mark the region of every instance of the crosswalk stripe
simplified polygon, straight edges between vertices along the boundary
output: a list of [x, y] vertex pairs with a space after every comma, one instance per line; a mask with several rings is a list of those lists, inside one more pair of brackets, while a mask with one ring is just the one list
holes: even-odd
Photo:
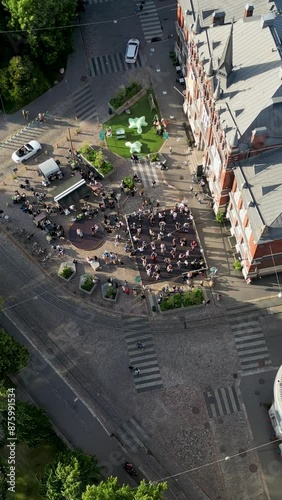
[[136, 163], [132, 162], [132, 168], [133, 170], [138, 176], [142, 181], [144, 187], [149, 187], [151, 186], [153, 181], [158, 182], [159, 180], [158, 175], [156, 169], [156, 167], [151, 165], [149, 162], [144, 161], [144, 163]]
[[225, 415], [229, 415], [241, 411], [240, 403], [234, 386], [230, 386], [222, 388], [215, 389], [209, 388], [203, 393], [207, 408], [209, 417], [214, 418]]
[[[253, 304], [243, 304], [243, 305], [227, 308], [227, 311], [231, 325], [231, 329], [238, 354], [241, 366], [243, 372], [246, 372], [262, 368], [267, 365], [271, 365], [271, 359], [262, 329], [259, 317], [265, 315], [264, 311], [257, 310]], [[238, 317], [240, 318], [238, 323]]]
[[[125, 317], [123, 321], [125, 333], [125, 339], [130, 361], [130, 364], [140, 369], [139, 375], [133, 373], [133, 379], [135, 386], [137, 392], [143, 392], [154, 389], [161, 389], [163, 385], [158, 362], [153, 337], [150, 331], [150, 325], [147, 319], [142, 318], [138, 319]], [[137, 343], [140, 342], [144, 345], [144, 349], [139, 349]]]
[[[139, 13], [139, 18], [144, 37], [146, 42], [150, 43], [153, 37], [163, 38], [163, 32], [159, 18], [158, 12], [156, 8], [155, 3], [147, 0], [145, 4], [144, 3], [143, 8]], [[139, 1], [135, 3], [139, 7], [140, 3]]]
[[97, 113], [92, 89], [88, 81], [84, 86], [79, 89], [72, 94], [72, 100], [75, 112], [75, 116], [81, 121], [89, 121], [97, 118]]
[[96, 76], [100, 75], [105, 74], [105, 75], [122, 71], [132, 70], [134, 68], [143, 67], [143, 60], [140, 55], [140, 53], [138, 54], [136, 62], [134, 64], [130, 64], [126, 63], [124, 57], [124, 53], [113, 53], [115, 54], [103, 55], [95, 56], [90, 59], [90, 66], [91, 76]]

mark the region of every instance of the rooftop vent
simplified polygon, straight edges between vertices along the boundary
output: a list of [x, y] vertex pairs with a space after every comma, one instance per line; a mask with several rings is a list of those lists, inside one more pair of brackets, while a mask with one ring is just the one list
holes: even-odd
[[214, 11], [212, 15], [212, 26], [214, 26], [223, 25], [225, 21], [225, 12], [223, 11]]
[[274, 13], [268, 13], [268, 14], [261, 16], [261, 27], [262, 29], [269, 26], [272, 26], [275, 18], [276, 18], [276, 14]]

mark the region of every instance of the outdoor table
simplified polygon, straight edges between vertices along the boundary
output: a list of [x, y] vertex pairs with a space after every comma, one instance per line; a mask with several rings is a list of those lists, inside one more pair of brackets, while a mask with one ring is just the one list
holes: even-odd
[[184, 78], [179, 78], [179, 82], [181, 85], [185, 85], [185, 81]]
[[181, 67], [180, 66], [176, 66], [176, 72], [179, 73], [180, 73], [181, 69]]
[[44, 228], [45, 232], [47, 233], [51, 233], [56, 227], [57, 226], [51, 223], [49, 224], [47, 224]]
[[126, 137], [125, 130], [122, 128], [120, 128], [116, 130], [116, 138], [119, 139], [125, 139]]
[[40, 222], [44, 221], [46, 218], [46, 213], [41, 213], [37, 215], [36, 215], [33, 220], [34, 223], [38, 226]]

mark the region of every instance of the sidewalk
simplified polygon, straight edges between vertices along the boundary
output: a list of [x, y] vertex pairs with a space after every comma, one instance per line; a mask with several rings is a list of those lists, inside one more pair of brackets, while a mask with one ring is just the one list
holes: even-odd
[[[277, 297], [280, 290], [275, 276], [267, 276], [254, 281], [251, 285], [247, 285], [241, 273], [233, 269], [233, 256], [234, 250], [230, 246], [228, 238], [230, 234], [228, 228], [217, 223], [209, 200], [204, 199], [200, 201], [194, 196], [195, 192], [203, 192], [197, 184], [192, 184], [192, 175], [196, 165], [202, 163], [203, 152], [195, 149], [191, 152], [188, 146], [187, 138], [183, 123], [187, 122], [182, 107], [184, 100], [181, 96], [183, 89], [176, 81], [177, 75], [174, 67], [169, 57], [169, 51], [173, 50], [174, 40], [168, 40], [148, 47], [147, 54], [149, 75], [156, 95], [161, 115], [170, 121], [168, 128], [169, 138], [162, 148], [162, 153], [167, 156], [168, 171], [164, 173], [165, 183], [174, 190], [178, 201], [186, 200], [192, 209], [197, 230], [204, 252], [208, 268], [214, 267], [218, 269], [215, 288], [211, 291], [222, 294], [224, 304], [232, 305], [237, 301], [241, 302], [250, 301], [258, 301], [261, 297], [269, 301], [270, 305], [276, 299], [282, 304], [282, 299]], [[170, 120], [170, 116], [174, 116], [175, 120]], [[173, 150], [170, 155], [170, 146]], [[193, 187], [193, 192], [188, 191]], [[175, 87], [179, 89], [178, 93]]]

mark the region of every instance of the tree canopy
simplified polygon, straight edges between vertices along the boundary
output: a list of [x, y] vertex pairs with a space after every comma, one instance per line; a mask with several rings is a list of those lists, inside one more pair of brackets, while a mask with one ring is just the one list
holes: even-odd
[[28, 359], [28, 350], [21, 344], [4, 330], [0, 328], [0, 379], [5, 379], [6, 376], [10, 374], [19, 372], [27, 363]]
[[[49, 420], [44, 410], [26, 402], [18, 400], [16, 403], [16, 433], [18, 441], [25, 442], [28, 446], [33, 447], [37, 446], [42, 442], [47, 442], [52, 440], [57, 442], [57, 437], [52, 428]], [[5, 412], [4, 410], [3, 426], [4, 432], [7, 438], [9, 435], [7, 428], [7, 418], [5, 418]]]
[[62, 500], [62, 498], [66, 498], [69, 500], [77, 500], [82, 497], [82, 493], [86, 490], [87, 485], [97, 483], [101, 480], [100, 472], [100, 468], [95, 457], [87, 455], [78, 450], [66, 450], [58, 454], [53, 463], [47, 466], [44, 477], [42, 481], [42, 493], [43, 497], [49, 500]]
[[70, 50], [72, 37], [72, 28], [63, 29], [62, 26], [66, 26], [73, 25], [76, 16], [77, 0], [66, 0], [62, 1], [54, 0], [45, 0], [40, 3], [40, 8], [37, 0], [1, 0], [10, 15], [9, 26], [13, 29], [18, 30], [24, 30], [29, 45], [32, 53], [37, 59], [44, 57], [44, 63], [47, 65], [54, 64], [60, 54]]
[[82, 495], [82, 500], [163, 500], [163, 493], [167, 488], [166, 483], [149, 484], [142, 480], [138, 487], [133, 489], [127, 485], [118, 486], [117, 478], [109, 478], [108, 480], [100, 482], [98, 485], [88, 485], [85, 492]]

